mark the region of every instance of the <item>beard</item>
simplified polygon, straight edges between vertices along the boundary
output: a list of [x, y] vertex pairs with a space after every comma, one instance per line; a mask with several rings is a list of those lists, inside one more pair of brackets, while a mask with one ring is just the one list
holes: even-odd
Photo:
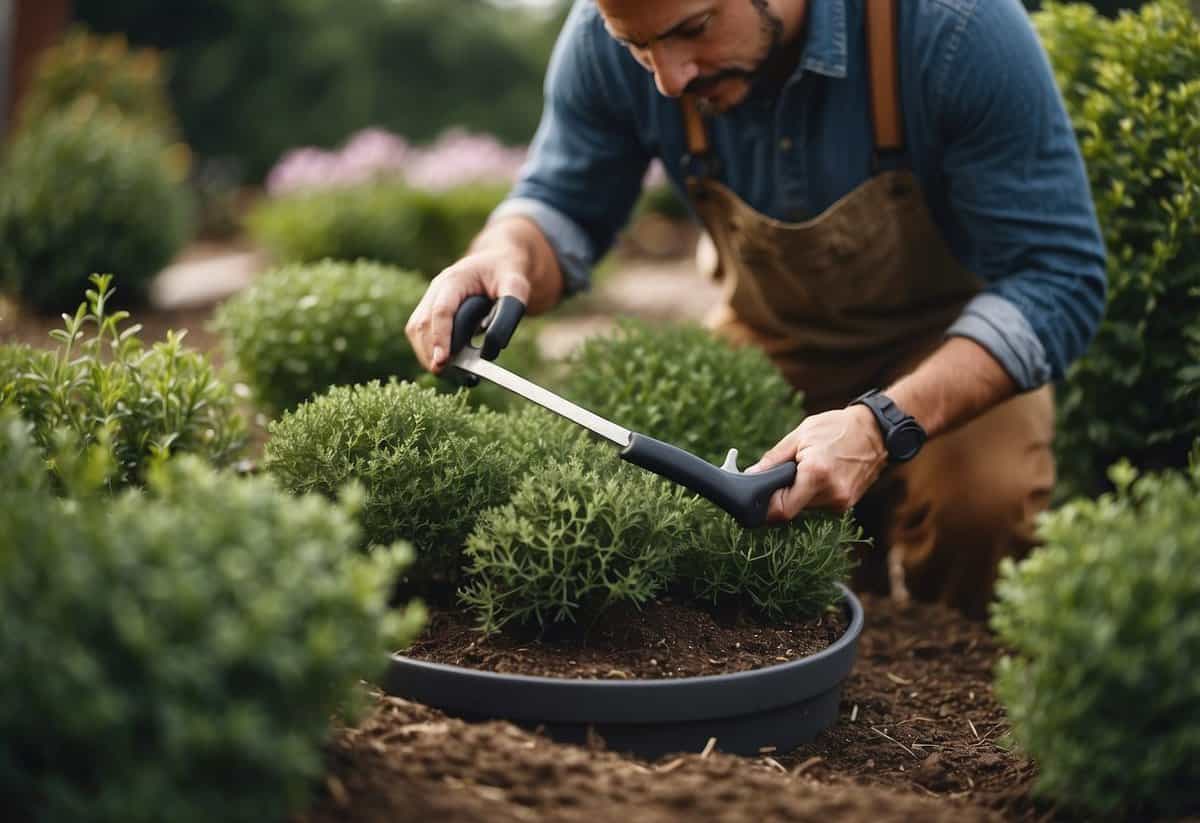
[[784, 22], [770, 10], [766, 0], [748, 0], [759, 16], [760, 55], [751, 69], [732, 68], [722, 70], [710, 75], [694, 79], [686, 88], [684, 93], [692, 95], [702, 113], [717, 113], [715, 104], [704, 96], [724, 81], [730, 79], [743, 80], [752, 92], [759, 87], [773, 84], [783, 69], [794, 65], [795, 57], [792, 47], [783, 43]]

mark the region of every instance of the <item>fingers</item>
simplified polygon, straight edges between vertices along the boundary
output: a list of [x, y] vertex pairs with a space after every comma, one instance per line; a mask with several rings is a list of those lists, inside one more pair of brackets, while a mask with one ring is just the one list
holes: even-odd
[[[524, 304], [528, 304], [531, 288], [528, 278], [522, 273], [509, 267], [500, 268], [490, 256], [477, 255], [458, 262], [435, 277], [406, 324], [405, 331], [420, 365], [437, 375], [443, 370], [452, 355], [451, 344], [454, 317], [464, 300], [473, 295], [482, 295], [493, 299], [511, 295]], [[490, 344], [497, 352], [507, 344], [524, 309], [522, 304], [518, 314], [515, 308], [509, 308]]]

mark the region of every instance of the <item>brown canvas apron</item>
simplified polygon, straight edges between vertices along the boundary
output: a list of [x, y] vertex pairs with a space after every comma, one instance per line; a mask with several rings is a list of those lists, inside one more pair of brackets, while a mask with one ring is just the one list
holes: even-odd
[[[717, 276], [723, 283], [723, 300], [708, 322], [720, 335], [736, 343], [760, 346], [805, 398], [808, 414], [839, 408], [869, 388], [883, 388], [918, 365], [942, 343], [945, 331], [983, 284], [953, 257], [933, 221], [913, 172], [903, 169], [880, 172], [811, 221], [787, 224], [756, 212], [724, 185], [702, 173], [688, 176], [688, 194], [717, 251]], [[1034, 518], [1048, 503], [1055, 472], [1050, 447], [1054, 424], [1051, 388], [1020, 394], [956, 430], [930, 440], [914, 461], [886, 470], [854, 512], [875, 544], [862, 552], [855, 582], [858, 589], [944, 602], [983, 617], [1001, 557], [1024, 555], [1035, 543]], [[867, 0], [867, 32], [876, 151], [902, 152], [904, 144], [898, 85], [895, 0]], [[690, 164], [703, 166], [709, 154], [706, 127], [693, 100], [683, 101]]]

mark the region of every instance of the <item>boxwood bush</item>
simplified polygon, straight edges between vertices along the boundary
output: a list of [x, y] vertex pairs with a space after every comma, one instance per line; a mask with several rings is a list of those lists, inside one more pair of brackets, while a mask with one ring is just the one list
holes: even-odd
[[[395, 378], [453, 393], [457, 384], [431, 376], [421, 367], [405, 335], [404, 326], [429, 285], [418, 273], [364, 260], [352, 261], [323, 260], [312, 264], [288, 264], [261, 275], [249, 287], [220, 305], [215, 313], [213, 326], [220, 334], [229, 357], [262, 406], [276, 413], [291, 409], [304, 400], [331, 387]], [[534, 379], [545, 366], [536, 344], [536, 319], [522, 328], [501, 355], [503, 365]], [[518, 402], [511, 393], [484, 381], [467, 396], [471, 405], [508, 408]]]
[[1192, 438], [1200, 433], [1200, 367], [1195, 356], [1200, 344], [1200, 151], [1200, 25], [1182, 0], [1159, 0], [1110, 22], [1086, 6], [1049, 3], [1034, 18], [1050, 53], [1079, 136], [1109, 254], [1109, 297], [1106, 313], [1091, 348], [1073, 368], [1060, 394], [1060, 426], [1056, 440], [1063, 499], [1074, 493], [1094, 493], [1104, 486], [1104, 468], [1122, 456], [1145, 468], [1182, 467]]
[[422, 191], [399, 182], [377, 181], [362, 184], [303, 191], [264, 200], [253, 209], [245, 221], [252, 238], [281, 262], [315, 262], [327, 258], [350, 260], [365, 258], [421, 272], [428, 280], [458, 259], [503, 197], [505, 189], [492, 186], [466, 186], [444, 192]]
[[1200, 447], [1190, 469], [1141, 474], [1127, 462], [1117, 463], [1110, 473], [1115, 489], [1096, 499], [1078, 498], [1045, 517], [1039, 529], [1044, 545], [1019, 564], [1004, 562], [991, 623], [1013, 652], [998, 667], [995, 690], [1007, 709], [1015, 742], [1038, 762], [1040, 790], [1062, 802], [1106, 819], [1119, 813], [1194, 811], [1200, 807], [1200, 571]]
[[560, 382], [561, 392], [570, 399], [622, 426], [674, 444], [712, 462], [722, 463], [729, 448], [738, 448], [742, 467], [753, 462], [803, 420], [802, 396], [795, 392], [760, 349], [734, 347], [699, 327], [687, 325], [653, 327], [641, 321], [625, 320], [613, 334], [590, 338], [569, 357]]
[[28, 93], [23, 98], [18, 120], [23, 124], [31, 124], [48, 115], [68, 109], [82, 97], [93, 97], [102, 105], [113, 108], [124, 118], [170, 138], [177, 138], [179, 130], [168, 95], [162, 69], [162, 56], [157, 50], [146, 48], [130, 48], [123, 35], [99, 35], [77, 27], [70, 32], [56, 45], [46, 50], [39, 59]]
[[170, 151], [162, 137], [97, 107], [92, 99], [81, 99], [65, 113], [46, 116], [15, 135], [0, 166], [0, 286], [41, 312], [70, 311], [93, 272], [115, 272], [121, 276], [122, 298], [136, 302], [146, 296], [150, 279], [175, 255], [190, 235], [191, 205], [186, 185], [186, 155]]
[[86, 301], [52, 335], [58, 345], [53, 351], [12, 344], [0, 347], [0, 405], [11, 404], [34, 426], [34, 436], [49, 460], [64, 430], [84, 448], [101, 443], [111, 452], [114, 470], [109, 483], [116, 486], [142, 483], [151, 460], [157, 455], [191, 453], [219, 467], [236, 461], [246, 442], [246, 428], [230, 386], [221, 380], [207, 357], [183, 346], [184, 334], [173, 332], [147, 349], [138, 336], [139, 325], [124, 325], [129, 313], [113, 310], [109, 304], [114, 294], [111, 276], [94, 276]]
[[787, 526], [745, 530], [724, 512], [705, 502], [693, 510], [677, 575], [697, 599], [715, 604], [743, 604], [769, 620], [813, 618], [841, 598], [837, 583], [847, 583], [854, 562], [852, 552], [854, 545], [863, 542], [862, 531], [850, 512], [838, 514], [816, 512], [803, 514]]
[[388, 585], [407, 554], [403, 545], [378, 550], [367, 559], [350, 550], [358, 540], [349, 499], [341, 505], [285, 494], [268, 478], [236, 478], [215, 471], [195, 457], [176, 458], [156, 465], [147, 491], [131, 490], [112, 498], [76, 486], [68, 503], [50, 493], [38, 450], [12, 416], [0, 422], [0, 756], [0, 791], [11, 819], [103, 821], [279, 821], [303, 809], [323, 766], [322, 750], [334, 712], [352, 717], [363, 702], [359, 679], [379, 676], [389, 651], [405, 643], [422, 624], [420, 607], [391, 612], [386, 605]]
[[394, 376], [411, 381], [423, 371], [402, 329], [426, 290], [428, 282], [415, 273], [365, 261], [351, 262], [324, 261], [313, 264], [290, 264], [259, 276], [249, 287], [219, 306], [213, 322], [240, 374], [263, 405], [278, 412], [292, 408], [304, 400], [337, 384], [353, 384]]
[[514, 467], [506, 460], [505, 453], [482, 435], [476, 415], [468, 405], [465, 393], [448, 394], [393, 379], [352, 386], [339, 386], [303, 404], [270, 425], [270, 438], [265, 447], [264, 468], [278, 477], [286, 488], [297, 493], [318, 492], [332, 497], [349, 481], [361, 482], [367, 494], [361, 515], [366, 543], [389, 543], [398, 539], [411, 541], [417, 551], [409, 582], [432, 597], [455, 586], [462, 563], [462, 546], [482, 510], [506, 501], [512, 487]]
[[498, 631], [508, 623], [578, 623], [585, 627], [607, 609], [622, 602], [642, 606], [669, 584], [682, 546], [690, 508], [697, 505], [694, 497], [642, 470], [608, 461], [593, 463], [577, 459], [545, 463], [532, 469], [519, 484], [509, 502], [484, 512], [466, 544], [468, 582], [459, 593], [463, 602], [474, 610], [480, 627], [486, 634]]

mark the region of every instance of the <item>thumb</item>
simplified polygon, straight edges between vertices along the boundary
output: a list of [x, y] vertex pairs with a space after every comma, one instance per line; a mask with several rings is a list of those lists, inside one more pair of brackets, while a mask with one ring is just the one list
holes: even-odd
[[761, 472], [795, 459], [797, 451], [795, 444], [789, 436], [763, 454], [759, 461], [746, 469], [744, 473], [756, 473]]

